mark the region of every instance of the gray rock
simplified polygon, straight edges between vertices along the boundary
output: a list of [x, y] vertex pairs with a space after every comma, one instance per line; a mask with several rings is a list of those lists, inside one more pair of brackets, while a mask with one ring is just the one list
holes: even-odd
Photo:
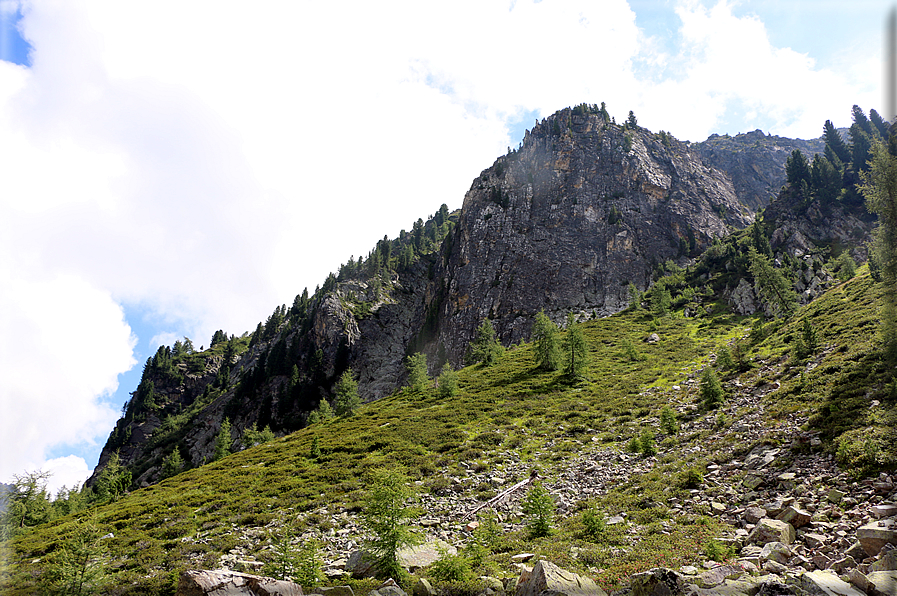
[[812, 571], [797, 576], [793, 581], [798, 586], [809, 596], [865, 596], [865, 594], [841, 579], [835, 573], [828, 571]]
[[781, 521], [764, 518], [758, 522], [755, 528], [751, 532], [748, 537], [747, 542], [753, 544], [765, 544], [769, 542], [780, 542], [784, 544], [790, 544], [794, 542], [795, 536], [795, 530], [790, 524]]
[[632, 575], [630, 579], [630, 588], [632, 596], [674, 596], [683, 594], [684, 581], [680, 574], [670, 569], [664, 568], [655, 568], [644, 572]]
[[525, 579], [522, 573], [517, 585], [516, 596], [608, 596], [595, 582], [590, 579], [565, 570], [545, 560], [540, 560]]
[[897, 596], [897, 571], [891, 570], [889, 571], [878, 571], [869, 573], [865, 576], [871, 585], [878, 594], [889, 596]]
[[793, 506], [789, 506], [784, 510], [775, 518], [790, 524], [795, 528], [799, 528], [804, 526], [812, 520], [812, 514], [802, 509]]
[[752, 506], [746, 508], [743, 514], [743, 519], [748, 523], [752, 524], [756, 524], [767, 515], [766, 510], [760, 507]]
[[418, 578], [414, 585], [412, 592], [414, 596], [436, 596], [437, 592], [426, 578]]
[[791, 549], [786, 545], [777, 541], [765, 543], [760, 554], [760, 559], [765, 561], [770, 560], [786, 565], [791, 556]]
[[869, 522], [857, 529], [857, 538], [867, 555], [871, 557], [877, 555], [881, 549], [886, 544], [890, 544], [897, 545], [897, 521], [890, 519]]
[[869, 572], [888, 571], [897, 571], [897, 550], [892, 550], [888, 552], [878, 560], [869, 565]]
[[224, 570], [211, 571], [199, 570], [190, 570], [181, 573], [177, 589], [176, 596], [302, 596], [303, 592], [300, 586], [292, 582], [265, 577]]
[[317, 587], [314, 589], [314, 593], [324, 596], [355, 596], [351, 586], [333, 586], [331, 587]]

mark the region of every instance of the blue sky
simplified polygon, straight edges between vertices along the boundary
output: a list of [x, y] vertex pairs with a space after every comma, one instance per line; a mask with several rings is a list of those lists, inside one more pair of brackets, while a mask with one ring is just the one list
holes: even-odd
[[365, 255], [384, 233], [392, 237], [445, 204], [458, 209], [473, 178], [519, 140], [535, 120], [578, 102], [605, 103], [619, 122], [633, 109], [641, 125], [689, 140], [756, 130], [803, 138], [818, 136], [826, 118], [846, 127], [853, 103], [882, 111], [882, 33], [889, 2], [718, 2], [711, 0], [584, 0], [415, 2], [263, 2], [251, 13], [236, 4], [197, 0], [114, 3], [0, 0], [0, 223], [0, 379], [0, 430], [9, 446], [0, 457], [0, 481], [26, 468], [53, 469], [53, 486], [80, 482], [89, 472], [147, 358], [162, 344], [189, 335], [196, 346], [207, 345], [216, 328], [239, 336], [307, 287], [312, 290], [351, 256]]

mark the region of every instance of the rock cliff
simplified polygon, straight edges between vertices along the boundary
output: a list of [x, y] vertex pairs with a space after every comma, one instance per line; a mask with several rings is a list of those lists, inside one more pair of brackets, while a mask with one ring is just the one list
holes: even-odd
[[700, 253], [712, 240], [751, 223], [753, 215], [739, 202], [729, 178], [722, 172], [702, 164], [700, 156], [668, 135], [656, 135], [640, 127], [624, 127], [607, 122], [601, 114], [565, 109], [539, 124], [526, 137], [520, 149], [501, 158], [474, 181], [465, 198], [453, 244], [446, 252], [446, 264], [440, 273], [443, 285], [438, 338], [454, 363], [459, 361], [480, 321], [490, 318], [504, 344], [528, 339], [534, 315], [542, 308], [553, 319], [561, 323], [569, 310], [581, 317], [605, 316], [625, 308], [628, 302], [627, 286], [631, 282], [643, 291], [650, 285], [653, 267], [669, 259], [683, 261]]
[[739, 134], [733, 137], [728, 135], [711, 135], [706, 141], [691, 144], [691, 149], [695, 151], [707, 165], [721, 170], [727, 173], [731, 179], [736, 193], [742, 204], [755, 211], [766, 207], [779, 192], [785, 183], [785, 162], [794, 149], [800, 149], [810, 161], [816, 153], [823, 154], [825, 147], [824, 139], [820, 138], [808, 140], [787, 138], [763, 133], [760, 129], [752, 132]]

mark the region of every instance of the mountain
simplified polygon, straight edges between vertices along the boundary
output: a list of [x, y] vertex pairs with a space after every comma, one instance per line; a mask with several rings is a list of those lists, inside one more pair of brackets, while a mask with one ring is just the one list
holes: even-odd
[[356, 375], [362, 400], [371, 401], [388, 395], [405, 380], [404, 357], [420, 350], [428, 355], [431, 373], [447, 362], [460, 366], [478, 325], [488, 317], [505, 345], [528, 339], [533, 316], [543, 309], [558, 323], [572, 310], [581, 318], [606, 316], [628, 305], [628, 283], [646, 290], [661, 264], [671, 259], [683, 264], [717, 239], [752, 222], [753, 214], [740, 202], [726, 173], [704, 165], [696, 152], [666, 133], [656, 134], [634, 124], [616, 125], [598, 107], [582, 105], [553, 114], [528, 132], [520, 148], [501, 157], [473, 181], [460, 212], [449, 214], [445, 208], [398, 239], [381, 241], [365, 262], [349, 263], [312, 296], [300, 295], [291, 307], [282, 306], [252, 335], [217, 343], [203, 354], [172, 351], [164, 347], [145, 366], [144, 379], [110, 437], [89, 485], [93, 485], [114, 452], [131, 471], [137, 487], [159, 480], [163, 460], [176, 446], [193, 467], [213, 459], [216, 433], [227, 417], [237, 434], [254, 425], [281, 433], [301, 428], [308, 413], [331, 394], [336, 379], [349, 367]]
[[[794, 150], [801, 150], [810, 160], [816, 154], [824, 154], [825, 142], [821, 137], [813, 140], [792, 139], [763, 133], [761, 129], [733, 136], [712, 134], [706, 141], [691, 144], [690, 148], [699, 154], [704, 163], [727, 173], [732, 181], [734, 189], [741, 203], [754, 211], [764, 208], [769, 204], [771, 199], [777, 196], [785, 181], [785, 162]], [[839, 131], [842, 135], [847, 134], [845, 130]]]
[[[878, 334], [883, 288], [873, 262], [860, 268], [874, 222], [856, 188], [876, 129], [865, 131], [855, 109], [848, 162], [828, 143], [819, 158], [758, 144], [757, 180], [776, 177], [770, 154], [784, 157], [782, 189], [763, 212], [752, 212], [750, 184], [736, 192], [733, 176], [706, 164], [694, 147], [638, 126], [634, 116], [617, 126], [601, 107], [584, 104], [547, 117], [473, 182], [460, 211], [445, 208], [393, 239], [383, 238], [366, 258], [347, 262], [319, 288], [277, 308], [252, 334], [215, 333], [209, 349], [197, 352], [189, 341], [161, 347], [145, 364], [141, 381], [104, 449], [90, 487], [52, 502], [16, 487], [9, 497], [22, 523], [0, 527], [13, 535], [10, 570], [0, 558], [0, 583], [16, 594], [32, 593], [61, 570], [80, 536], [94, 535], [92, 565], [107, 566], [114, 593], [170, 593], [183, 568], [268, 569], [295, 541], [323, 543], [328, 582], [349, 583], [365, 594], [377, 585], [349, 578], [355, 548], [366, 538], [362, 520], [371, 469], [404, 467], [421, 494], [419, 532], [463, 550], [459, 558], [414, 573], [444, 584], [441, 593], [484, 594], [463, 564], [509, 588], [518, 571], [508, 572], [511, 554], [529, 552], [590, 576], [609, 589], [663, 580], [658, 589], [722, 586], [727, 594], [805, 593], [834, 578], [810, 570], [837, 569], [864, 592], [890, 560], [879, 539], [897, 543], [872, 517], [897, 518], [897, 481], [887, 473], [897, 467], [897, 388]], [[482, 504], [512, 486], [530, 485], [540, 476], [558, 517], [551, 537], [531, 535], [521, 492], [507, 494], [485, 534], [466, 525]], [[485, 319], [491, 322], [502, 344], [493, 363], [470, 364], [457, 371], [457, 388], [430, 379], [406, 388], [405, 356], [423, 352], [433, 372], [468, 361], [469, 345]], [[573, 315], [560, 338], [587, 365], [579, 376], [537, 365], [529, 338], [534, 318], [542, 309], [557, 322]], [[323, 408], [350, 370], [365, 401], [353, 414], [323, 419]], [[738, 553], [739, 565], [688, 574], [686, 565], [709, 565]], [[443, 574], [460, 564], [458, 585]], [[761, 565], [765, 575], [743, 575]], [[658, 566], [672, 568], [630, 576]]]

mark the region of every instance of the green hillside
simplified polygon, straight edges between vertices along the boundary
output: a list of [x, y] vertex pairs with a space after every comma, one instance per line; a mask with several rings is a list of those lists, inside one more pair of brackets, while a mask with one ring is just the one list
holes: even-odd
[[[501, 490], [488, 476], [502, 475], [505, 488], [538, 470], [547, 488], [554, 489], [558, 512], [550, 537], [530, 538], [513, 506], [501, 519], [500, 533], [471, 575], [517, 576], [509, 556], [526, 551], [595, 578], [606, 589], [613, 589], [635, 572], [661, 565], [674, 568], [725, 554], [732, 530], [701, 503], [680, 506], [698, 486], [711, 497], [716, 485], [702, 485], [703, 475], [761, 443], [789, 446], [798, 432], [818, 432], [823, 444], [798, 444], [799, 449], [826, 450], [857, 475], [895, 468], [897, 461], [897, 390], [877, 348], [879, 289], [864, 266], [856, 277], [837, 286], [784, 322], [737, 317], [709, 304], [702, 316], [686, 318], [675, 294], [671, 313], [662, 317], [641, 309], [582, 323], [590, 357], [586, 374], [576, 379], [536, 368], [531, 344], [511, 346], [493, 366], [475, 365], [459, 371], [459, 390], [453, 398], [439, 398], [434, 385], [423, 391], [403, 390], [363, 407], [353, 416], [325, 421], [128, 494], [95, 509], [40, 525], [11, 541], [2, 578], [5, 594], [34, 594], [49, 576], [68, 536], [86, 519], [105, 538], [98, 563], [106, 575], [104, 594], [171, 594], [181, 569], [216, 568], [221, 556], [237, 549], [243, 558], [268, 561], [286, 523], [300, 532], [314, 532], [326, 549], [329, 530], [346, 528], [361, 510], [367, 486], [364, 474], [381, 467], [404, 466], [422, 500], [423, 517], [436, 511], [451, 520], [440, 527], [461, 545], [472, 540], [463, 530], [466, 513]], [[722, 379], [726, 397], [719, 407], [708, 411], [701, 398], [700, 370], [712, 367]], [[616, 462], [617, 480], [601, 484], [587, 472], [599, 462]], [[645, 431], [653, 432], [657, 455], [630, 452], [634, 438], [645, 439]], [[795, 351], [798, 339], [804, 337], [805, 320], [816, 333], [817, 345]], [[678, 433], [660, 422], [664, 405], [675, 411]], [[573, 476], [595, 488], [589, 493], [568, 490]], [[624, 513], [629, 524], [596, 523]], [[355, 583], [357, 594], [371, 581], [340, 579], [338, 584]]]

